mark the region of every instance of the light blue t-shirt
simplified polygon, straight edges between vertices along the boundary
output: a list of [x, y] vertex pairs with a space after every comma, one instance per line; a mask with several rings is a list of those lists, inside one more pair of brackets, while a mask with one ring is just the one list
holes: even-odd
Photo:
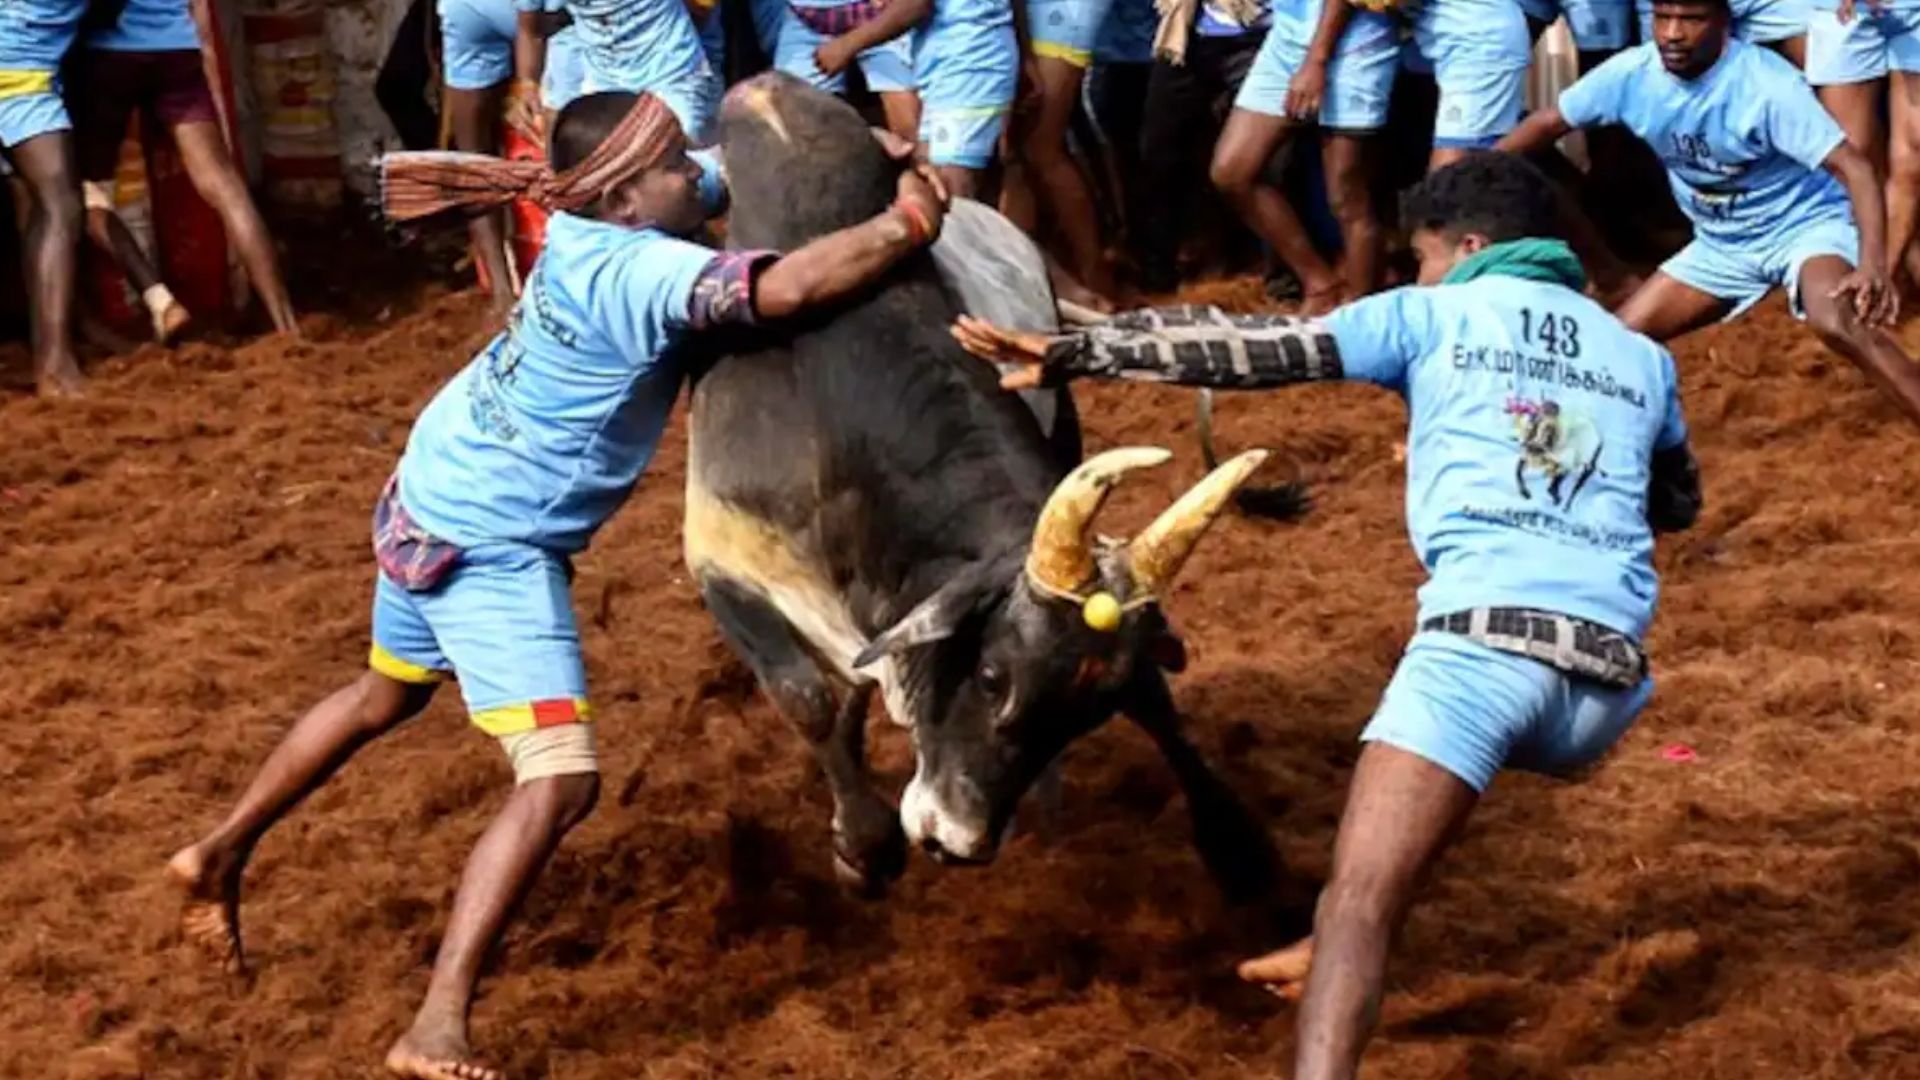
[[186, 0], [127, 0], [119, 18], [113, 27], [90, 34], [85, 43], [92, 48], [114, 51], [167, 51], [198, 50], [200, 46], [198, 31]]
[[930, 108], [1003, 106], [1011, 103], [1016, 90], [1019, 56], [1010, 0], [933, 0], [932, 11], [914, 37], [915, 72], [923, 97]]
[[635, 229], [556, 212], [549, 221], [547, 239], [507, 327], [434, 397], [415, 424], [399, 468], [401, 501], [423, 529], [463, 547], [504, 539], [568, 553], [583, 549], [599, 526], [625, 501], [650, 460], [683, 380], [675, 349], [689, 329], [695, 283], [717, 253], [654, 229]]
[[73, 41], [86, 8], [86, 0], [6, 0], [0, 3], [0, 70], [54, 71], [58, 69]]
[[1432, 63], [1458, 61], [1494, 65], [1502, 71], [1525, 66], [1532, 60], [1532, 47], [1525, 18], [1516, 0], [1426, 0], [1413, 11], [1414, 39], [1425, 61]]
[[680, 80], [707, 63], [700, 35], [683, 0], [567, 0], [566, 9], [572, 14], [581, 45], [583, 61], [589, 83], [595, 90], [645, 91]]
[[[1356, 7], [1338, 44], [1341, 54], [1371, 53], [1400, 47], [1400, 33], [1394, 17], [1383, 13], [1372, 12]], [[1323, 0], [1272, 0], [1270, 33], [1303, 48], [1310, 47], [1322, 15]]]
[[1397, 289], [1343, 307], [1323, 320], [1335, 337], [1347, 377], [1381, 384], [1403, 395], [1409, 410], [1406, 511], [1412, 545], [1431, 576], [1419, 593], [1420, 619], [1483, 605], [1530, 607], [1585, 618], [1640, 639], [1650, 622], [1657, 596], [1652, 532], [1646, 518], [1651, 453], [1686, 440], [1673, 362], [1663, 347], [1629, 330], [1593, 300], [1560, 285], [1488, 275], [1462, 284]]
[[1846, 190], [1823, 168], [1823, 162], [1846, 139], [1843, 131], [1821, 105], [1796, 68], [1770, 50], [1729, 39], [1719, 62], [1690, 81], [1666, 72], [1654, 44], [1641, 45], [1616, 55], [1560, 94], [1559, 109], [1568, 122], [1579, 127], [1621, 123], [1650, 145], [1666, 164], [1675, 199], [1693, 223], [1696, 235], [1732, 248], [1769, 247], [1813, 221], [1852, 218]]

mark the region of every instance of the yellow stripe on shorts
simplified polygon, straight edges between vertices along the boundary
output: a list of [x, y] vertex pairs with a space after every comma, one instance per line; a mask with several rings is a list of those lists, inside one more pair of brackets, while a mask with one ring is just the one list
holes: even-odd
[[53, 92], [54, 72], [45, 70], [13, 69], [0, 69], [0, 100]]
[[428, 668], [406, 661], [394, 655], [376, 643], [371, 648], [368, 660], [368, 667], [375, 672], [399, 682], [417, 685], [430, 685], [445, 681], [449, 678], [449, 673]]
[[470, 714], [471, 722], [489, 735], [503, 737], [521, 734], [538, 729], [572, 723], [591, 723], [591, 707], [585, 698], [564, 698], [552, 700], [523, 703], [475, 711]]
[[1030, 43], [1031, 52], [1037, 57], [1058, 59], [1080, 68], [1088, 68], [1092, 60], [1092, 50], [1034, 39]]

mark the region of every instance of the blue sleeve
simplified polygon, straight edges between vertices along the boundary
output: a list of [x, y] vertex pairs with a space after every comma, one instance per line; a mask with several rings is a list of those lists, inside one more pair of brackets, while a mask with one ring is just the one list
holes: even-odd
[[1826, 160], [1845, 140], [1845, 132], [1821, 104], [1811, 88], [1803, 82], [1796, 70], [1791, 79], [1768, 80], [1771, 84], [1763, 89], [1768, 98], [1765, 112], [1766, 138], [1776, 150], [1811, 170], [1822, 169]]
[[1612, 58], [1580, 78], [1560, 94], [1557, 106], [1564, 119], [1577, 129], [1619, 123], [1623, 120], [1626, 90], [1639, 65], [1637, 50], [1631, 49]]
[[688, 157], [701, 167], [702, 173], [698, 185], [703, 207], [709, 219], [725, 214], [728, 206], [729, 191], [719, 147], [691, 150]]
[[1424, 352], [1428, 331], [1433, 290], [1417, 287], [1404, 287], [1351, 303], [1322, 318], [1321, 323], [1335, 338], [1344, 377], [1397, 389], [1404, 388], [1410, 365]]
[[696, 285], [717, 252], [702, 245], [656, 233], [649, 236], [646, 243], [635, 244], [610, 275], [609, 288], [596, 291], [594, 307], [611, 342], [638, 367], [652, 362], [673, 343], [680, 333], [690, 328], [692, 306]]
[[1661, 350], [1666, 379], [1667, 397], [1665, 413], [1660, 430], [1655, 440], [1654, 449], [1658, 451], [1668, 450], [1685, 443], [1690, 435], [1683, 414], [1675, 364], [1669, 352]]

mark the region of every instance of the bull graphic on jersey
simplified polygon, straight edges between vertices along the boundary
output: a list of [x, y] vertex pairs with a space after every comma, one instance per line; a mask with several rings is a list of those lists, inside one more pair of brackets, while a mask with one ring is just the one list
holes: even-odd
[[1546, 479], [1545, 494], [1555, 507], [1569, 510], [1580, 492], [1597, 471], [1603, 442], [1596, 428], [1584, 418], [1564, 411], [1559, 403], [1546, 398], [1537, 401], [1509, 397], [1505, 410], [1513, 419], [1515, 436], [1521, 447], [1515, 474], [1516, 487], [1523, 498], [1536, 498], [1526, 479], [1530, 470]]

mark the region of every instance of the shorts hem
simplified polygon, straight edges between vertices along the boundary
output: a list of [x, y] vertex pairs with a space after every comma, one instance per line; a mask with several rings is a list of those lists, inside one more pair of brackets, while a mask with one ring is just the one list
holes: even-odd
[[1036, 40], [1030, 41], [1030, 51], [1037, 57], [1060, 60], [1080, 68], [1086, 68], [1091, 65], [1093, 57], [1092, 49]]
[[1434, 147], [1440, 149], [1462, 149], [1483, 150], [1490, 149], [1497, 144], [1502, 135], [1453, 137], [1436, 135], [1432, 142]]
[[376, 643], [371, 647], [368, 658], [368, 668], [376, 673], [396, 681], [412, 685], [435, 685], [447, 681], [451, 674], [447, 671], [413, 663], [399, 657]]
[[1417, 741], [1394, 732], [1376, 732], [1369, 730], [1362, 733], [1359, 740], [1363, 743], [1378, 742], [1416, 756], [1445, 771], [1480, 794], [1484, 794], [1499, 770], [1498, 766], [1483, 779], [1468, 775], [1468, 771], [1442, 759], [1440, 755], [1426, 747], [1419, 745]]
[[534, 730], [577, 723], [591, 723], [592, 709], [583, 696], [517, 702], [504, 705], [470, 709], [469, 720], [488, 735], [499, 737], [523, 734]]

